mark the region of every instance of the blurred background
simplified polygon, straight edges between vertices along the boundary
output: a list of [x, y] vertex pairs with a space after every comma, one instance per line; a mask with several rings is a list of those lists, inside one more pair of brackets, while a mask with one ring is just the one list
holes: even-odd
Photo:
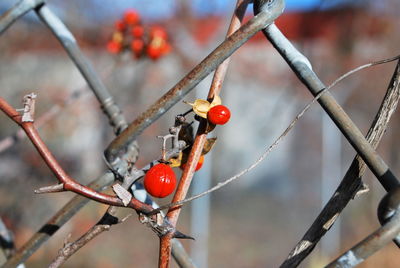
[[[318, 106], [314, 105], [284, 140], [257, 168], [230, 185], [185, 207], [178, 225], [179, 230], [195, 237], [197, 241], [182, 241], [199, 267], [276, 267], [283, 261], [314, 220], [339, 183], [355, 155], [354, 151]], [[84, 53], [93, 64], [130, 122], [175, 84], [223, 40], [236, 1], [219, 0], [205, 1], [192, 0], [102, 1], [52, 0], [47, 4], [63, 21], [75, 36]], [[56, 39], [31, 11], [11, 26], [0, 38], [0, 95], [15, 107], [22, 107], [22, 97], [29, 92], [38, 93], [37, 117], [69, 100], [68, 105], [39, 129], [40, 133], [63, 167], [81, 183], [88, 183], [107, 170], [101, 153], [114, 136], [96, 100], [78, 71]], [[232, 113], [231, 122], [210, 134], [219, 137], [212, 153], [206, 156], [204, 166], [195, 176], [190, 194], [198, 193], [228, 178], [252, 164], [288, 125], [295, 116], [311, 99], [311, 95], [300, 83], [283, 60], [261, 34], [257, 34], [233, 55], [221, 97]], [[371, 1], [293, 1], [287, 1], [286, 11], [277, 21], [278, 28], [311, 60], [314, 69], [324, 83], [329, 84], [344, 73], [359, 65], [397, 55], [400, 2], [393, 0]], [[0, 216], [14, 233], [17, 249], [74, 195], [70, 193], [35, 195], [32, 190], [54, 183], [55, 179], [26, 139], [5, 150], [6, 139], [19, 128], [2, 114], [0, 120]], [[124, 223], [116, 226], [87, 245], [70, 259], [63, 267], [156, 267], [158, 252], [158, 237], [132, 217]], [[321, 267], [365, 237], [379, 226], [375, 210], [385, 191], [368, 170], [364, 179], [370, 191], [351, 202], [332, 229], [301, 267]], [[364, 70], [348, 78], [331, 90], [333, 94], [363, 132], [367, 131], [383, 97], [396, 64], [389, 63]], [[168, 33], [172, 49], [169, 54], [157, 60], [145, 58], [135, 59], [130, 52], [111, 54], [105, 48], [115, 31], [114, 24], [128, 8], [136, 9], [142, 17], [143, 25], [162, 25]], [[69, 233], [74, 241], [97, 222], [107, 207], [91, 202], [26, 262], [27, 267], [45, 267], [54, 258]], [[139, 136], [140, 156], [137, 166], [141, 167], [160, 157], [161, 142], [156, 136], [166, 134], [176, 115], [188, 110], [187, 104], [179, 103]], [[396, 174], [400, 174], [398, 147], [399, 143], [400, 119], [396, 112], [378, 150]], [[392, 243], [365, 261], [360, 267], [400, 267], [399, 251]], [[192, 101], [196, 98], [205, 98], [211, 81], [210, 75], [185, 100]], [[13, 6], [17, 1], [3, 0], [0, 4], [1, 14]], [[246, 19], [253, 16], [251, 4]], [[162, 205], [170, 200], [158, 200]]]

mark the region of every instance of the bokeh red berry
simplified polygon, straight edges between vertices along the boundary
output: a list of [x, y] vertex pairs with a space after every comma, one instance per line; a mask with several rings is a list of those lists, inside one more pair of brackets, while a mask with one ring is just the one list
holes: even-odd
[[115, 31], [112, 36], [111, 40], [107, 44], [107, 49], [110, 53], [115, 54], [121, 53], [124, 51], [130, 51], [134, 58], [138, 59], [147, 57], [153, 60], [157, 60], [171, 52], [171, 46], [168, 39], [168, 34], [164, 27], [154, 25], [150, 27], [145, 26], [142, 24], [140, 15], [135, 9], [129, 9], [124, 12], [123, 17], [115, 22]]

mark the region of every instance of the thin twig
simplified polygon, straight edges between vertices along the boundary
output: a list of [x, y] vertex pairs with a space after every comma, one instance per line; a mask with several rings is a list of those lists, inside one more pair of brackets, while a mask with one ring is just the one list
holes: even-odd
[[307, 104], [296, 116], [282, 133], [252, 165], [233, 176], [219, 183], [215, 186], [208, 190], [204, 192], [199, 194], [183, 200], [179, 202], [171, 203], [160, 207], [152, 211], [149, 215], [155, 214], [162, 210], [170, 208], [174, 208], [204, 196], [213, 192], [236, 180], [245, 174], [253, 169], [265, 159], [269, 154], [285, 137], [292, 129], [298, 121], [320, 97], [342, 80], [355, 73], [366, 68], [390, 62], [399, 59], [400, 55], [398, 56], [380, 61], [372, 62], [358, 67], [348, 72], [341, 76], [337, 79], [330, 85], [315, 96], [312, 101]]

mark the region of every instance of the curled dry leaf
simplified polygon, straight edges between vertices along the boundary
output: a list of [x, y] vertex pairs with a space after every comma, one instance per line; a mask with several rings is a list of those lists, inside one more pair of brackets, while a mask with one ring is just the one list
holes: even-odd
[[178, 157], [176, 158], [171, 158], [168, 160], [170, 163], [169, 165], [171, 168], [178, 167], [181, 165], [182, 157], [182, 152], [180, 152]]
[[192, 106], [194, 112], [201, 117], [207, 119], [207, 114], [209, 110], [213, 107], [221, 104], [222, 102], [220, 97], [216, 95], [211, 103], [206, 100], [200, 99], [196, 99], [194, 103], [187, 103]]
[[202, 151], [202, 155], [207, 154], [213, 147], [214, 146], [217, 139], [217, 137], [213, 137], [215, 138], [208, 138], [206, 141]]
[[209, 108], [211, 109], [211, 108], [215, 106], [223, 104], [222, 103], [222, 102], [221, 98], [217, 95], [215, 95], [212, 102], [211, 103]]
[[192, 107], [194, 112], [201, 117], [206, 119], [207, 117], [207, 113], [210, 108], [210, 104], [208, 101], [201, 99], [196, 99], [194, 103], [192, 104], [188, 103], [193, 106]]

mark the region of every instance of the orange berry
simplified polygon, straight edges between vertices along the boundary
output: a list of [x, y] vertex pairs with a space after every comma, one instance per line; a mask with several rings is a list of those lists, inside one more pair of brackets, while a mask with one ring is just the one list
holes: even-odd
[[[197, 170], [201, 169], [202, 166], [204, 161], [204, 155], [201, 155], [195, 169], [195, 171], [199, 171]], [[180, 167], [183, 171], [185, 169], [186, 163], [185, 163], [181, 165]]]

